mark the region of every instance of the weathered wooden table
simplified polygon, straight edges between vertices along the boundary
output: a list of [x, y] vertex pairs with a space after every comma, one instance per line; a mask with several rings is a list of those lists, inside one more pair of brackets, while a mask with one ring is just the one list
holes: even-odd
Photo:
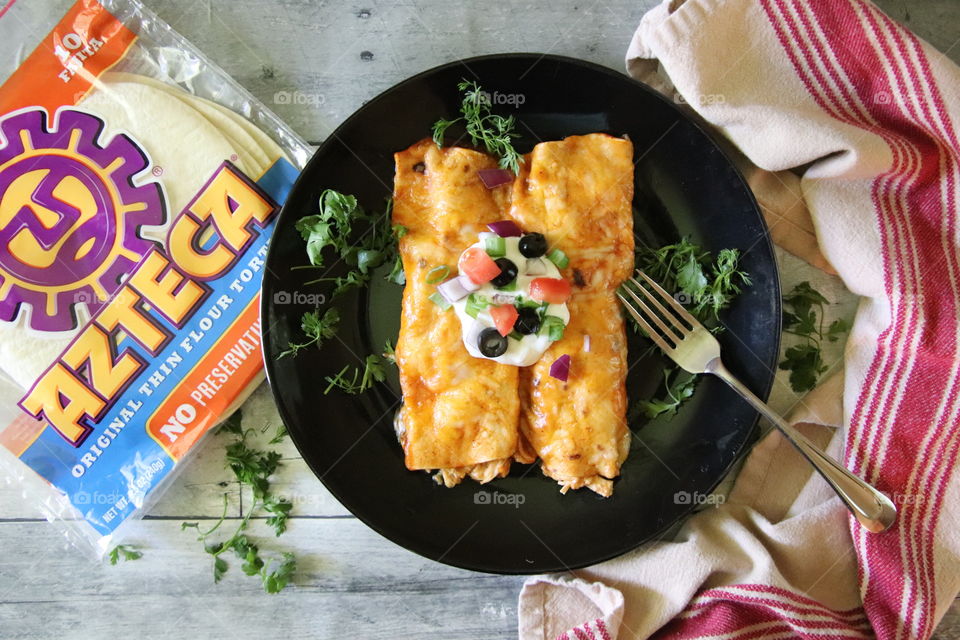
[[[240, 495], [224, 465], [223, 436], [211, 436], [185, 472], [134, 531], [133, 541], [145, 551], [142, 559], [113, 567], [96, 564], [66, 545], [61, 531], [8, 487], [0, 489], [0, 638], [196, 637], [200, 638], [333, 637], [390, 638], [487, 638], [515, 636], [516, 598], [523, 578], [484, 575], [450, 568], [421, 558], [390, 543], [356, 520], [330, 496], [304, 465], [289, 441], [280, 446], [285, 460], [276, 482], [280, 492], [296, 504], [290, 530], [277, 540], [259, 520], [251, 529], [265, 551], [295, 550], [300, 564], [294, 585], [275, 597], [263, 593], [258, 581], [243, 576], [236, 563], [220, 584], [213, 584], [211, 563], [192, 533], [180, 531], [184, 520], [216, 521], [228, 493], [230, 519], [240, 519], [251, 497]], [[566, 54], [622, 69], [624, 52], [639, 18], [656, 0], [532, 0], [524, 3], [411, 1], [396, 3], [361, 0], [344, 3], [303, 0], [146, 0], [150, 6], [314, 144], [322, 141], [346, 116], [379, 92], [414, 73], [460, 57], [499, 52], [530, 51]], [[879, 5], [957, 61], [960, 57], [960, 4], [955, 0], [880, 0]], [[245, 425], [273, 432], [279, 421], [265, 386], [245, 406]], [[960, 639], [960, 612], [956, 605], [936, 637]], [[805, 276], [804, 266], [785, 257], [785, 287]], [[781, 409], [791, 405], [790, 393], [780, 391], [775, 401]], [[853, 301], [848, 298], [838, 309], [849, 316]], [[839, 284], [828, 294], [842, 296]]]

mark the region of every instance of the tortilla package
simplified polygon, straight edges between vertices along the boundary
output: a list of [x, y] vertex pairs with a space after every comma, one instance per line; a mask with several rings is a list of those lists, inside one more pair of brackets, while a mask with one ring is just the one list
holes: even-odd
[[259, 287], [273, 221], [309, 151], [307, 144], [172, 29], [134, 0], [80, 0], [71, 5], [53, 0], [7, 3], [0, 13], [0, 48], [16, 68], [4, 69], [0, 97], [0, 464], [26, 496], [36, 499], [51, 519], [70, 520], [101, 555], [122, 536], [122, 525], [143, 511], [211, 427], [226, 418], [263, 379], [260, 345]]

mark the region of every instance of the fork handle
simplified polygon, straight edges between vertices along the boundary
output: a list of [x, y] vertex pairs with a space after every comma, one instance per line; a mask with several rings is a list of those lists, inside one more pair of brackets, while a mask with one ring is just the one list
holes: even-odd
[[762, 415], [772, 422], [814, 467], [839, 496], [862, 526], [871, 532], [880, 532], [889, 528], [896, 519], [897, 512], [896, 508], [890, 499], [872, 486], [849, 471], [839, 462], [821, 450], [802, 434], [790, 425], [729, 372], [718, 357], [708, 363], [704, 371], [716, 375], [748, 402]]

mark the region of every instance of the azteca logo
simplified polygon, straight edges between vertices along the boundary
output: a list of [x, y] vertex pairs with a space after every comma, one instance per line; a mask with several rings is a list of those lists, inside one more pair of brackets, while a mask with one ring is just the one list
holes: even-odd
[[63, 331], [78, 328], [77, 304], [86, 304], [91, 314], [96, 312], [154, 243], [140, 236], [142, 227], [164, 224], [166, 217], [161, 186], [149, 178], [149, 159], [140, 147], [126, 135], [116, 135], [105, 141], [100, 138], [105, 124], [99, 118], [80, 111], [61, 109], [49, 128], [44, 109], [30, 109], [12, 114], [0, 122], [0, 320], [13, 321], [29, 307], [29, 327], [42, 331]]

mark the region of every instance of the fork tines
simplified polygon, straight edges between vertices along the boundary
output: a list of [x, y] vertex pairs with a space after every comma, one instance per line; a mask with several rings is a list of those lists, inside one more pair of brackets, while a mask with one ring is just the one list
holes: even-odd
[[[643, 283], [634, 278], [628, 279], [620, 288], [617, 294], [631, 315], [658, 346], [668, 352], [672, 350], [700, 324], [679, 302], [652, 279], [638, 269], [636, 273], [643, 279]], [[621, 291], [625, 292], [630, 300], [625, 297]], [[638, 290], [644, 297], [637, 295]], [[668, 308], [664, 306], [663, 302], [667, 304]], [[667, 340], [674, 344], [669, 344]]]

